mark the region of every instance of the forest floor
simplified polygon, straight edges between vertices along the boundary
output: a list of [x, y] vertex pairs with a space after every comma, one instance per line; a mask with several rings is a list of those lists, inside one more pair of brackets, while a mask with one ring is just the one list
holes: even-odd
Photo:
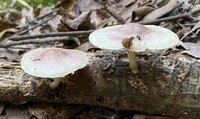
[[[167, 28], [176, 33], [182, 42], [180, 46], [184, 49], [184, 53], [195, 58], [200, 58], [200, 39], [199, 35], [200, 23], [200, 0], [86, 0], [88, 1], [80, 0], [60, 0], [53, 6], [46, 7], [40, 6], [34, 8], [24, 1], [17, 1], [25, 7], [20, 10], [14, 8], [16, 0], [1, 12], [0, 19], [0, 64], [2, 66], [8, 62], [20, 63], [21, 58], [25, 52], [41, 47], [56, 47], [70, 49], [79, 49], [85, 52], [94, 52], [99, 49], [91, 45], [88, 40], [89, 34], [95, 30], [109, 26], [130, 23], [138, 23], [146, 25], [158, 25]], [[178, 117], [168, 117], [161, 115], [153, 115], [142, 112], [125, 110], [124, 111], [120, 111], [104, 107], [88, 105], [59, 104], [59, 106], [52, 104], [42, 104], [34, 102], [27, 103], [20, 105], [15, 105], [5, 100], [0, 105], [1, 119], [62, 119], [66, 118], [79, 119], [155, 119], [172, 119]], [[61, 36], [59, 32], [65, 32]]]

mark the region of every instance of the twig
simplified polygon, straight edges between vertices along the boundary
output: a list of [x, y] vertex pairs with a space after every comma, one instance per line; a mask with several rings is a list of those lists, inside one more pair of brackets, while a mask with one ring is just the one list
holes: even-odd
[[189, 13], [186, 13], [173, 16], [162, 18], [157, 19], [150, 21], [142, 21], [138, 23], [145, 24], [156, 24], [162, 22], [169, 21], [182, 18], [188, 17], [192, 16], [192, 15], [197, 13], [200, 12], [200, 9], [198, 9]]
[[51, 11], [45, 14], [35, 17], [35, 19], [28, 21], [29, 22], [24, 25], [20, 27], [27, 27], [29, 24], [34, 22], [47, 16], [55, 12], [57, 12], [61, 9], [57, 8], [55, 9], [54, 9]]
[[126, 23], [124, 19], [115, 12], [109, 7], [105, 8], [105, 10], [112, 16], [121, 24], [125, 24]]
[[[72, 38], [70, 37], [65, 37], [67, 36], [63, 37], [53, 37], [42, 39], [37, 40], [35, 39], [26, 40], [20, 41], [5, 42], [1, 42], [0, 44], [0, 48], [5, 48], [18, 45], [29, 44], [39, 44], [51, 42], [60, 41], [66, 41]], [[72, 39], [76, 41], [74, 42], [77, 42], [77, 44], [81, 44], [79, 42], [81, 41], [77, 41], [77, 39]]]
[[49, 37], [62, 36], [70, 36], [83, 35], [87, 35], [94, 31], [95, 30], [88, 30], [86, 31], [77, 31], [63, 32], [50, 33], [44, 34], [29, 35], [17, 36], [9, 37], [10, 40], [15, 40], [13, 41], [22, 40], [30, 39], [39, 38]]
[[47, 22], [54, 17], [51, 17], [46, 20], [30, 28], [25, 30], [18, 33], [17, 34], [17, 35], [21, 35], [24, 34], [29, 31]]

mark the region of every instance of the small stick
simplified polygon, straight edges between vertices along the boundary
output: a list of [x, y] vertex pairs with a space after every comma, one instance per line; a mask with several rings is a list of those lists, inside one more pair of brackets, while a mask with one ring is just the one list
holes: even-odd
[[29, 22], [24, 25], [20, 27], [27, 27], [29, 24], [34, 22], [47, 16], [55, 12], [57, 12], [61, 9], [57, 8], [55, 9], [54, 9], [51, 11], [45, 14], [35, 17], [35, 19], [28, 21]]
[[121, 24], [125, 24], [126, 23], [124, 19], [111, 9], [111, 8], [108, 7], [104, 9], [112, 16]]
[[39, 38], [49, 37], [62, 36], [70, 36], [83, 35], [87, 35], [94, 31], [95, 30], [88, 30], [86, 31], [77, 31], [63, 32], [50, 33], [44, 34], [29, 35], [17, 36], [9, 37], [10, 40], [15, 40], [13, 41], [22, 40], [30, 39]]
[[43, 24], [44, 23], [48, 22], [49, 20], [53, 18], [54, 17], [51, 17], [46, 20], [30, 28], [25, 30], [18, 33], [16, 34], [19, 35], [20, 35], [24, 34], [29, 31]]
[[[40, 39], [36, 40], [36, 39], [25, 40], [19, 41], [5, 42], [1, 42], [0, 44], [0, 48], [7, 48], [13, 46], [27, 44], [39, 44], [51, 42], [62, 41], [66, 41], [72, 39], [70, 37], [49, 37], [51, 38]], [[77, 39], [73, 39], [73, 40], [77, 40], [74, 42], [78, 42], [78, 45], [80, 41], [76, 41], [78, 40]]]

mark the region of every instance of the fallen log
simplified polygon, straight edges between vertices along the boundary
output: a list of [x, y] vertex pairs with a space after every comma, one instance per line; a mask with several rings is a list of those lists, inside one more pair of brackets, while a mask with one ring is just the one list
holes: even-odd
[[94, 53], [88, 53], [90, 60], [88, 65], [84, 68], [75, 72], [75, 74], [68, 75], [56, 89], [50, 89], [49, 84], [52, 79], [42, 79], [31, 76], [23, 72], [20, 68], [19, 63], [9, 62], [0, 62], [0, 101], [5, 101], [17, 104], [22, 104], [28, 102], [66, 103], [75, 104], [98, 105], [111, 108], [118, 110], [134, 110], [152, 114], [172, 116], [200, 117], [200, 101], [199, 103], [200, 95], [200, 61], [187, 55], [180, 54], [180, 52], [172, 51], [165, 55], [154, 57], [151, 55], [144, 55], [142, 54], [138, 55], [137, 59], [140, 71], [139, 73], [135, 74], [131, 72], [126, 54], [125, 52], [121, 51], [116, 52], [102, 51]]

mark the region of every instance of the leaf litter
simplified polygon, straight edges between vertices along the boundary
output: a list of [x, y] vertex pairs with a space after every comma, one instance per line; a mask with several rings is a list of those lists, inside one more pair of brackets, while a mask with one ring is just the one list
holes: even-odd
[[[148, 21], [151, 25], [151, 20], [157, 20], [177, 15], [181, 15], [177, 18], [172, 20], [161, 21], [155, 24], [160, 25], [170, 29], [180, 35], [179, 36], [183, 42], [181, 45], [184, 49], [181, 53], [187, 54], [192, 56], [196, 58], [200, 58], [200, 48], [198, 42], [199, 42], [200, 16], [199, 12], [194, 13], [196, 14], [191, 14], [185, 17], [179, 17], [183, 14], [187, 14], [199, 9], [200, 5], [199, 0], [176, 0], [172, 1], [166, 0], [86, 0], [61, 0], [57, 2], [54, 6], [45, 7], [41, 5], [34, 9], [31, 5], [22, 0], [18, 0], [25, 6], [21, 11], [16, 9], [12, 5], [0, 18], [0, 44], [4, 44], [14, 42], [8, 38], [12, 35], [16, 35], [25, 30], [29, 30], [25, 34], [21, 35], [46, 34], [50, 33], [74, 31], [85, 30], [93, 30], [112, 25], [121, 24], [117, 21], [116, 17], [122, 18], [126, 23], [135, 22]], [[80, 47], [73, 46], [71, 42], [63, 41], [55, 41], [50, 43], [28, 44], [18, 45], [5, 48], [0, 48], [0, 62], [13, 62], [11, 61], [19, 62], [21, 56], [23, 52], [40, 47], [64, 47], [77, 48], [82, 50], [86, 52], [95, 52], [92, 50], [99, 50], [89, 44], [87, 35], [75, 35], [76, 41], [81, 43]], [[4, 102], [0, 109], [1, 115], [5, 115], [9, 118], [13, 118], [16, 117], [21, 119], [34, 117], [39, 118], [44, 118], [48, 117], [47, 109], [51, 108], [50, 110], [61, 118], [66, 118], [65, 112], [61, 113], [54, 109], [52, 109], [52, 106], [44, 106], [43, 108], [31, 106], [23, 107], [12, 105], [4, 108], [5, 103]], [[90, 108], [74, 117], [84, 117], [84, 113], [91, 114], [92, 111], [95, 115], [95, 109], [98, 110], [98, 106], [97, 108]], [[117, 117], [116, 115], [117, 111], [112, 111], [105, 109], [103, 109], [109, 111], [109, 116], [105, 118], [112, 118]], [[104, 8], [111, 8], [113, 12], [119, 16], [114, 16], [109, 13]], [[59, 8], [59, 11], [52, 12], [51, 14], [46, 14], [55, 10], [55, 8]], [[43, 40], [43, 38], [35, 38], [34, 40], [39, 41]], [[37, 26], [33, 29], [29, 29], [34, 26]], [[132, 114], [130, 118], [135, 118]], [[41, 23], [46, 20], [47, 22]]]

